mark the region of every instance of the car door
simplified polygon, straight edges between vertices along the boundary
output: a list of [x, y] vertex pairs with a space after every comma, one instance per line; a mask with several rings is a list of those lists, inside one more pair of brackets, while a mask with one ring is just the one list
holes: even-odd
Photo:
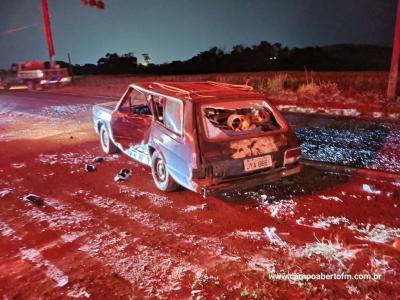
[[189, 166], [193, 155], [185, 144], [184, 121], [183, 119], [184, 107], [182, 100], [167, 97], [153, 96], [154, 117], [155, 121], [153, 126], [152, 137], [152, 143], [154, 143], [156, 149], [163, 158], [172, 177], [181, 185], [190, 188], [191, 170]]
[[[111, 128], [114, 140], [126, 152], [131, 152], [134, 150], [141, 151], [147, 147], [148, 140], [153, 117], [150, 108], [149, 101], [151, 96], [146, 94], [131, 87], [127, 91], [114, 112], [112, 113], [111, 120]], [[133, 154], [129, 154], [130, 156], [134, 156]]]

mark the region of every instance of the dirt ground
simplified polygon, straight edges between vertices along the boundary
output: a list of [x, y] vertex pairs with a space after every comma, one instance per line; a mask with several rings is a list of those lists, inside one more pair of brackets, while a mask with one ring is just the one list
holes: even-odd
[[[195, 193], [183, 190], [172, 193], [160, 193], [153, 184], [149, 169], [138, 164], [123, 155], [106, 156], [102, 153], [90, 119], [90, 105], [104, 100], [83, 97], [18, 95], [0, 94], [0, 292], [2, 299], [234, 299], [398, 299], [400, 286], [400, 253], [392, 245], [395, 239], [400, 237], [400, 179], [369, 179], [356, 174], [348, 175], [309, 166], [299, 175], [249, 191], [239, 191], [205, 199]], [[355, 280], [279, 280], [271, 278], [271, 274], [320, 274], [379, 274], [381, 279]], [[130, 168], [134, 173], [126, 182], [115, 182], [113, 178], [121, 168]], [[84, 166], [98, 156], [104, 157], [104, 162], [96, 163], [96, 172], [85, 172]], [[39, 195], [44, 203], [25, 201], [23, 197], [31, 193]]]

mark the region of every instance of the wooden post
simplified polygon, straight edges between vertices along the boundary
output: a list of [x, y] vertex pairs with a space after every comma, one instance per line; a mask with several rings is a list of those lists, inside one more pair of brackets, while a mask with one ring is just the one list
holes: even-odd
[[398, 1], [397, 10], [396, 23], [394, 39], [393, 46], [392, 58], [391, 63], [391, 67], [388, 81], [387, 96], [389, 100], [395, 100], [396, 96], [398, 76], [399, 61], [400, 53], [400, 0]]
[[69, 70], [69, 74], [71, 77], [71, 83], [73, 80], [73, 70], [72, 66], [70, 53], [68, 51], [68, 56]]

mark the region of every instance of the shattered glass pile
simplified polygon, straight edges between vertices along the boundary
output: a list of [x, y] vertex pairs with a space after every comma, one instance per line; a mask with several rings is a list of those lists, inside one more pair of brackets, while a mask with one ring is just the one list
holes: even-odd
[[346, 119], [330, 117], [326, 117], [323, 123], [319, 123], [322, 117], [313, 121], [311, 117], [306, 121], [302, 120], [296, 115], [289, 114], [285, 116], [296, 133], [301, 143], [302, 157], [306, 159], [335, 163], [355, 167], [367, 168], [395, 172], [400, 172], [400, 161], [398, 158], [400, 154], [400, 128], [399, 124], [387, 122], [357, 120], [357, 122], [353, 122], [352, 119]]

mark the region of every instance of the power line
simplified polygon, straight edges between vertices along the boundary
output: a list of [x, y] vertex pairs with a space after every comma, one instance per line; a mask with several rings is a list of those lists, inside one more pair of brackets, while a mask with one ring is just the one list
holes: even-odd
[[35, 27], [42, 24], [39, 22], [23, 26], [10, 29], [6, 30], [2, 32], [0, 32], [0, 35], [6, 35], [11, 34], [17, 32], [23, 31], [27, 29]]

